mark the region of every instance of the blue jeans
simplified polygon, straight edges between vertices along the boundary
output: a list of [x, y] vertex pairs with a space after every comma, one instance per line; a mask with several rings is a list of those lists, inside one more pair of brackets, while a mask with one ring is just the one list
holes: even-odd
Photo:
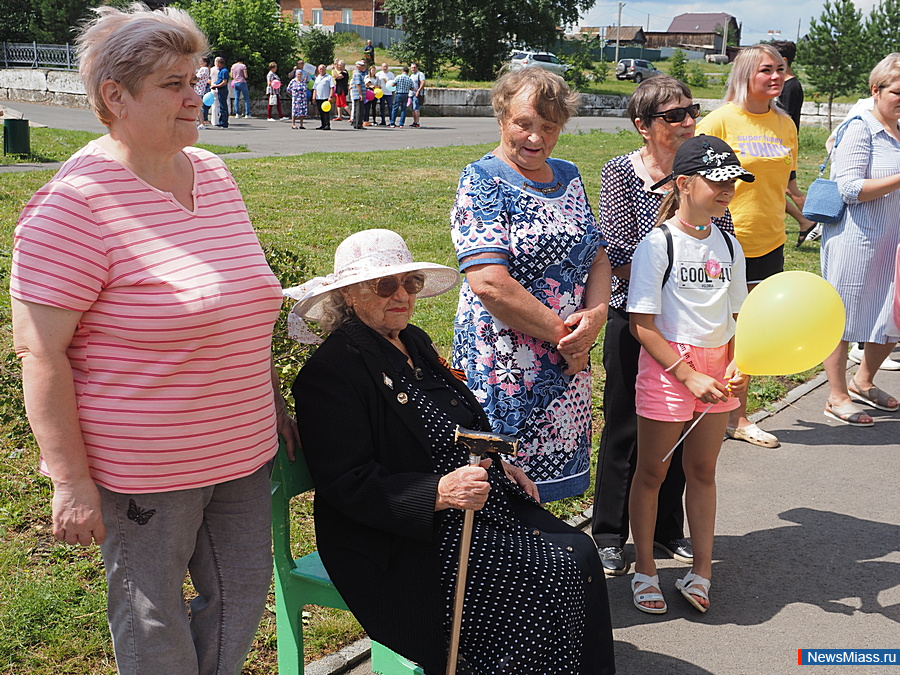
[[395, 124], [396, 119], [399, 113], [400, 117], [399, 126], [403, 126], [405, 124], [407, 108], [406, 104], [408, 98], [408, 94], [397, 94], [395, 93], [393, 97], [393, 103], [391, 111], [391, 124]]
[[219, 102], [219, 118], [217, 124], [224, 128], [228, 128], [228, 118], [229, 114], [228, 105], [228, 92], [227, 85], [221, 87], [216, 90]]
[[379, 100], [380, 106], [381, 123], [385, 123], [386, 110], [387, 111], [387, 115], [393, 122], [392, 110], [393, 96], [388, 94], [383, 94], [382, 98]]
[[250, 104], [249, 87], [246, 82], [234, 83], [235, 101], [235, 114], [240, 114], [240, 104], [242, 97], [244, 102], [244, 114], [249, 117], [250, 113]]
[[[263, 612], [272, 575], [270, 471], [266, 464], [251, 475], [208, 487], [147, 494], [121, 494], [99, 487], [107, 536], [101, 547], [108, 584], [108, 620], [120, 675], [167, 673], [210, 675], [217, 673], [240, 673]], [[182, 586], [188, 570], [197, 596], [190, 604], [190, 619], [183, 600]]]

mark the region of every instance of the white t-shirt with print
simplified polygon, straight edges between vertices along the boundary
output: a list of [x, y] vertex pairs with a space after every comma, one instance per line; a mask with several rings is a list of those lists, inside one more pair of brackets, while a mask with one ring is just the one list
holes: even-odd
[[[667, 340], [707, 348], [718, 347], [728, 343], [735, 331], [734, 314], [738, 312], [747, 295], [745, 260], [741, 247], [735, 238], [712, 225], [708, 236], [702, 240], [685, 233], [670, 223], [668, 228], [673, 238], [673, 263], [670, 275], [664, 287], [662, 283], [668, 261], [665, 233], [658, 228], [651, 231], [637, 247], [632, 261], [627, 312], [656, 315], [653, 322]], [[726, 236], [731, 237], [734, 253], [733, 260], [725, 240]]]

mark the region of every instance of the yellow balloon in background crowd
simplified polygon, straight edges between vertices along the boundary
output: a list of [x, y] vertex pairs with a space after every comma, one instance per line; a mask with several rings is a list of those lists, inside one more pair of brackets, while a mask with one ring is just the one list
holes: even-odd
[[374, 95], [376, 99], [380, 99], [382, 98], [384, 94], [382, 89], [377, 87], [375, 88], [374, 89]]
[[835, 350], [843, 334], [846, 316], [844, 306], [838, 293], [827, 281], [812, 273], [796, 271], [778, 273], [761, 282], [749, 295], [740, 310], [737, 322], [735, 340], [735, 363], [741, 372], [751, 375], [785, 375], [800, 372], [816, 366]]
[[332, 106], [330, 102], [327, 100], [320, 105], [321, 110], [326, 113], [330, 111]]

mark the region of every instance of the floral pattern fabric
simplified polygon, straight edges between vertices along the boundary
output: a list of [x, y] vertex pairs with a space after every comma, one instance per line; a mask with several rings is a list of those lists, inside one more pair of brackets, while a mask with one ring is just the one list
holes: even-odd
[[306, 117], [308, 109], [308, 83], [311, 78], [307, 73], [303, 72], [300, 80], [292, 79], [287, 87], [287, 92], [291, 95], [292, 105], [292, 117]]
[[[514, 330], [490, 314], [465, 280], [461, 288], [456, 317], [452, 363], [465, 373], [468, 384], [489, 415], [494, 431], [515, 435], [520, 439], [518, 458], [513, 459], [537, 484], [544, 502], [583, 493], [588, 488], [591, 433], [590, 371], [586, 370], [571, 377], [564, 375], [565, 360], [552, 344]], [[501, 253], [507, 256], [510, 276], [563, 320], [581, 308], [588, 273], [603, 240], [586, 196], [581, 176], [573, 164], [560, 160], [548, 160], [554, 172], [554, 181], [546, 184], [528, 181], [495, 156], [488, 155], [464, 169], [451, 215], [452, 238], [463, 270], [466, 266], [462, 259], [477, 253]]]

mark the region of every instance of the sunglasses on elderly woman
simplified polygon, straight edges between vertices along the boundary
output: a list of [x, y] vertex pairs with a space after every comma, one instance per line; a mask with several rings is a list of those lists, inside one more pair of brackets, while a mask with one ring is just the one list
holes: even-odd
[[663, 118], [666, 123], [679, 123], [683, 121], [688, 114], [694, 119], [698, 118], [700, 113], [700, 104], [693, 104], [686, 107], [675, 108], [652, 114], [650, 118]]
[[370, 282], [372, 288], [377, 295], [382, 298], [389, 298], [395, 294], [401, 285], [408, 295], [415, 295], [421, 292], [425, 283], [425, 279], [423, 275], [417, 274], [410, 274], [401, 281], [395, 276], [389, 276], [377, 279]]

